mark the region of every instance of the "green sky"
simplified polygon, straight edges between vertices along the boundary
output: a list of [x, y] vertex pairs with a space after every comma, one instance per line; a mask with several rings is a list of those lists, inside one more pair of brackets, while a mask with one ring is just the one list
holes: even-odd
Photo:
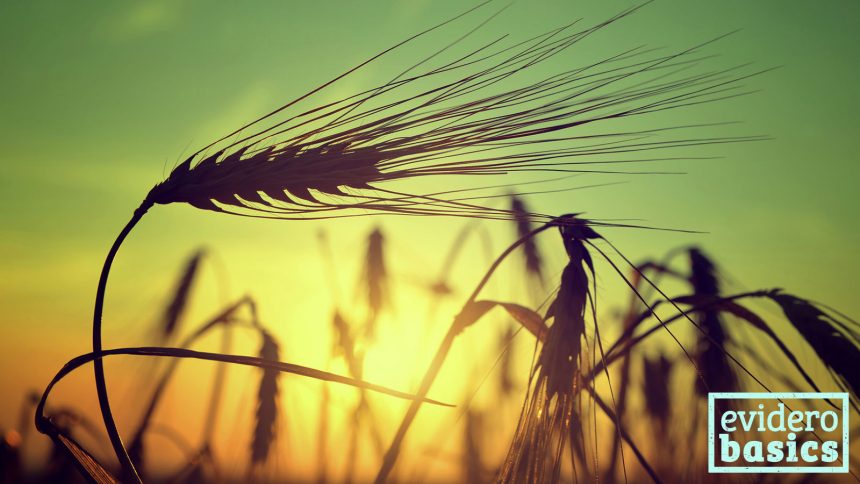
[[[462, 2], [206, 2], [194, 0], [139, 2], [1, 2], [0, 10], [0, 304], [4, 309], [0, 332], [0, 427], [12, 424], [21, 394], [30, 387], [41, 388], [66, 359], [88, 350], [89, 318], [100, 263], [110, 242], [150, 187], [162, 178], [182, 155], [325, 81], [376, 52], [463, 9]], [[667, 163], [659, 167], [686, 175], [585, 177], [575, 183], [626, 182], [608, 187], [535, 197], [531, 204], [542, 213], [584, 211], [595, 217], [641, 219], [652, 225], [700, 230], [700, 235], [617, 230], [606, 234], [632, 257], [658, 256], [674, 246], [695, 243], [705, 246], [743, 287], [781, 287], [833, 305], [856, 317], [860, 312], [854, 278], [860, 272], [857, 141], [860, 102], [857, 55], [859, 2], [847, 0], [825, 2], [768, 0], [715, 2], [660, 0], [600, 34], [593, 48], [615, 50], [642, 45], [683, 48], [740, 28], [739, 32], [709, 48], [721, 66], [752, 62], [757, 68], [780, 67], [744, 83], [757, 94], [672, 115], [677, 122], [742, 121], [729, 132], [772, 136], [771, 141], [706, 149], [716, 160]], [[317, 271], [315, 232], [325, 226], [340, 251], [357, 254], [364, 232], [374, 223], [384, 224], [407, 266], [440, 260], [439, 244], [447, 244], [458, 221], [378, 220], [321, 224], [245, 220], [173, 206], [156, 208], [123, 249], [113, 277], [108, 306], [110, 344], [132, 341], [143, 332], [135, 324], [151, 320], [183, 256], [202, 243], [215, 249], [231, 274], [231, 292], [254, 291], [274, 315], [289, 315], [289, 300], [326, 299], [323, 282], [311, 278], [300, 283], [292, 275]], [[596, 22], [627, 4], [579, 1], [517, 2], [485, 29], [522, 38], [581, 17]], [[373, 85], [386, 67], [411, 60], [395, 56], [358, 74], [334, 92]], [[305, 302], [298, 310], [308, 315], [327, 311]], [[324, 360], [298, 352], [297, 361], [317, 365]], [[493, 233], [506, 234], [507, 227], [492, 226]]]

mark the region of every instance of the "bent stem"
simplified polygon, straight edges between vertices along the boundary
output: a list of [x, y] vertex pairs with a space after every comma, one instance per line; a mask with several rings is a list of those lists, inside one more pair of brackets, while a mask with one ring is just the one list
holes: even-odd
[[[112, 446], [122, 468], [123, 481], [140, 483], [141, 480], [125, 448], [115, 422], [110, 405], [102, 359], [98, 358], [93, 361], [95, 380], [101, 414]], [[152, 201], [146, 200], [134, 212], [133, 216], [117, 237], [109, 251], [104, 262], [98, 285], [94, 309], [92, 334], [93, 348], [93, 354], [99, 354], [102, 350], [102, 318], [105, 295], [109, 273], [114, 259], [124, 240], [152, 205]]]
[[439, 346], [430, 365], [426, 371], [416, 394], [417, 399], [412, 401], [400, 424], [396, 434], [385, 455], [375, 480], [375, 484], [381, 484], [387, 481], [400, 453], [404, 438], [408, 430], [415, 418], [422, 402], [418, 400], [426, 397], [448, 354], [457, 335], [464, 329], [461, 316], [474, 302], [495, 271], [508, 255], [525, 242], [539, 233], [555, 225], [553, 220], [527, 233], [507, 248], [497, 257], [474, 290], [452, 323]]
[[[35, 421], [37, 429], [47, 431], [46, 424], [50, 423], [44, 412], [48, 397], [57, 383], [78, 368], [88, 363], [98, 361], [106, 357], [122, 355], [131, 356], [166, 357], [220, 362], [272, 370], [351, 386], [407, 400], [418, 398], [414, 395], [364, 381], [300, 365], [257, 357], [224, 354], [198, 351], [188, 349], [157, 347], [133, 347], [109, 349], [98, 353], [87, 353], [71, 359], [61, 368], [47, 386], [41, 397], [36, 409]], [[449, 407], [454, 406], [424, 397], [426, 403]]]

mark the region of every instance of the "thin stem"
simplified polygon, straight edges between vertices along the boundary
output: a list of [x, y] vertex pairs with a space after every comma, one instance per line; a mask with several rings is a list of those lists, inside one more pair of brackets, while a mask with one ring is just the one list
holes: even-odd
[[[94, 374], [100, 409], [111, 444], [122, 468], [123, 481], [140, 483], [141, 480], [125, 448], [115, 422], [110, 405], [106, 383], [103, 363], [102, 359], [95, 359], [94, 364]], [[124, 240], [152, 205], [149, 200], [145, 200], [134, 212], [133, 216], [117, 237], [107, 255], [103, 266], [98, 285], [94, 309], [92, 334], [93, 346], [93, 354], [99, 354], [102, 350], [102, 318], [105, 295], [109, 273], [114, 259]]]
[[[48, 433], [50, 429], [49, 420], [45, 415], [45, 407], [50, 393], [56, 384], [79, 367], [90, 362], [99, 361], [105, 357], [121, 355], [134, 356], [163, 357], [193, 359], [234, 364], [267, 369], [332, 382], [348, 385], [403, 399], [419, 398], [414, 395], [352, 378], [295, 364], [255, 357], [196, 351], [182, 348], [158, 347], [129, 347], [109, 349], [96, 353], [87, 353], [69, 360], [58, 372], [49, 383], [42, 395], [36, 410], [35, 420], [36, 426], [42, 433]], [[450, 407], [451, 405], [426, 398], [426, 402], [431, 404]]]
[[[386, 453], [381, 467], [375, 479], [375, 484], [381, 484], [387, 481], [399, 455], [405, 435], [414, 420], [421, 405], [421, 401], [413, 400], [402, 420], [395, 436]], [[453, 344], [455, 338], [463, 329], [459, 314], [451, 324], [423, 378], [416, 396], [418, 398], [425, 398], [437, 376]], [[461, 309], [460, 315], [472, 304], [498, 267], [508, 255], [530, 238], [551, 227], [555, 226], [555, 222], [550, 222], [524, 235], [501, 253], [492, 264]]]

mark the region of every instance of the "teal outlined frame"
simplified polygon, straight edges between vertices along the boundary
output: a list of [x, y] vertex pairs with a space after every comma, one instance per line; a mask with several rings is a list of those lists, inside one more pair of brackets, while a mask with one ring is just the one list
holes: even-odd
[[[708, 394], [708, 473], [751, 473], [845, 473], [849, 472], [848, 466], [849, 454], [849, 402], [847, 393], [787, 392], [778, 393], [724, 392], [714, 392]], [[842, 406], [842, 447], [841, 466], [785, 466], [781, 467], [773, 466], [715, 466], [715, 451], [714, 404], [717, 399], [751, 400], [756, 399], [786, 400], [795, 399], [841, 400]]]

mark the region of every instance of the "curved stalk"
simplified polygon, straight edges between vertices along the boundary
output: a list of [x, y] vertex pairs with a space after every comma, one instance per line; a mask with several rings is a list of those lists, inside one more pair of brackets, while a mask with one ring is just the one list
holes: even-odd
[[[403, 399], [417, 398], [410, 394], [359, 380], [299, 365], [253, 357], [203, 352], [177, 348], [153, 347], [114, 348], [97, 353], [88, 353], [74, 358], [65, 364], [49, 383], [42, 395], [35, 412], [35, 425], [38, 431], [57, 440], [57, 428], [45, 414], [47, 400], [54, 386], [66, 376], [86, 363], [100, 361], [105, 357], [119, 355], [160, 357], [187, 358], [257, 367], [348, 385]], [[76, 456], [81, 454], [71, 454], [82, 474], [90, 480], [98, 483], [107, 482], [115, 482], [98, 463], [96, 474], [92, 470], [96, 467], [84, 465]], [[441, 402], [425, 399], [429, 403], [436, 405], [451, 406]], [[87, 453], [87, 461], [97, 462]], [[102, 478], [102, 470], [108, 478]]]
[[[141, 480], [122, 441], [113, 416], [108, 395], [104, 370], [103, 362], [100, 358], [94, 360], [94, 374], [100, 409], [107, 432], [112, 446], [122, 468], [122, 481], [140, 483]], [[114, 259], [124, 240], [152, 205], [149, 200], [145, 200], [134, 212], [133, 216], [117, 237], [110, 249], [104, 262], [98, 285], [94, 309], [92, 333], [93, 353], [98, 355], [102, 350], [102, 318], [105, 295], [109, 273]]]
[[[396, 434], [385, 455], [375, 480], [375, 484], [381, 484], [387, 481], [399, 455], [405, 435], [415, 418], [422, 402], [413, 399], [402, 420]], [[456, 337], [463, 329], [459, 314], [451, 324], [421, 382], [416, 398], [421, 399], [426, 397], [448, 354]], [[485, 274], [461, 309], [461, 315], [474, 302], [495, 271], [508, 255], [530, 238], [547, 229], [557, 225], [554, 220], [537, 228], [526, 234], [503, 251], [496, 259]]]
[[[48, 420], [43, 413], [49, 396], [55, 385], [64, 378], [78, 368], [88, 363], [98, 361], [106, 357], [118, 355], [181, 358], [220, 362], [267, 369], [288, 373], [315, 379], [343, 384], [407, 400], [419, 398], [415, 395], [356, 379], [296, 364], [269, 360], [263, 358], [238, 355], [229, 355], [178, 348], [162, 347], [128, 347], [110, 349], [97, 353], [87, 353], [76, 357], [68, 361], [57, 373], [49, 383], [43, 393], [36, 409], [35, 421], [37, 429], [46, 430], [45, 424]], [[451, 407], [452, 405], [427, 398], [422, 398], [425, 402], [436, 405]]]

